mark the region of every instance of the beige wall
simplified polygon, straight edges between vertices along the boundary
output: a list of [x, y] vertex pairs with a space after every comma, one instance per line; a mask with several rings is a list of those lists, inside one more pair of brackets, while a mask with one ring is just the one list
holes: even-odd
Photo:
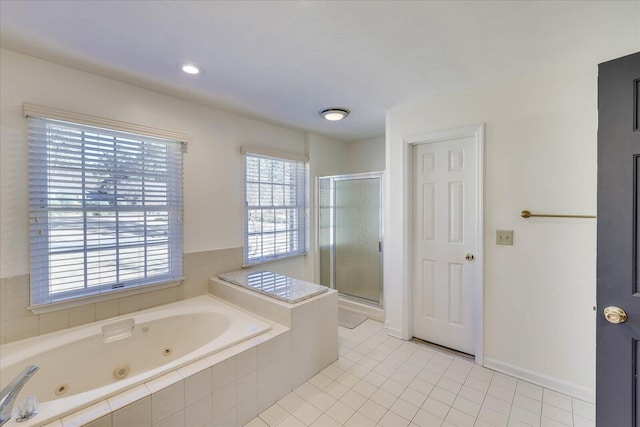
[[[311, 175], [315, 177], [337, 175], [346, 173], [348, 163], [347, 154], [347, 144], [316, 135], [310, 135], [309, 142], [309, 156], [320, 160], [311, 164], [310, 170]], [[312, 239], [312, 245], [310, 245], [310, 251], [314, 264], [312, 281], [320, 284], [320, 255], [317, 246], [317, 196], [316, 194], [311, 202], [310, 218], [311, 222], [310, 232]], [[315, 190], [317, 186], [317, 179], [314, 178], [311, 185]]]
[[[46, 61], [3, 49], [0, 56], [0, 205], [0, 343], [103, 318], [158, 304], [201, 294], [208, 291], [208, 279], [211, 275], [241, 267], [243, 238], [242, 161], [240, 150], [241, 145], [261, 146], [292, 153], [309, 155], [311, 159], [310, 172], [313, 192], [315, 175], [323, 171], [342, 170], [345, 154], [344, 143], [327, 138], [261, 122]], [[190, 136], [188, 151], [184, 158], [184, 266], [185, 282], [179, 287], [71, 309], [35, 317], [26, 309], [28, 302], [29, 245], [27, 153], [26, 122], [22, 115], [22, 106], [25, 102], [184, 133]], [[302, 279], [313, 280], [315, 234], [311, 230], [310, 255], [267, 264], [267, 268]], [[312, 229], [315, 197], [312, 192], [310, 211]]]
[[[479, 88], [446, 95], [391, 110], [387, 118], [387, 184], [385, 273], [387, 321], [391, 332], [404, 337], [411, 336], [410, 304], [410, 214], [411, 198], [408, 192], [409, 172], [405, 166], [409, 153], [404, 138], [479, 123], [485, 123], [484, 204], [484, 360], [487, 365], [585, 399], [593, 399], [595, 383], [595, 291], [596, 221], [592, 219], [522, 219], [520, 211], [574, 214], [596, 214], [597, 84], [597, 63], [628, 53], [622, 50], [569, 62], [556, 68]], [[495, 246], [495, 229], [514, 230], [514, 246]]]
[[348, 169], [347, 173], [360, 173], [384, 171], [385, 167], [385, 136], [365, 140], [347, 143], [346, 146], [348, 162]]
[[238, 116], [158, 93], [2, 49], [0, 57], [2, 68], [0, 75], [1, 103], [1, 116], [2, 182], [0, 226], [2, 233], [0, 265], [0, 277], [8, 277], [26, 273], [28, 269], [27, 161], [26, 124], [21, 112], [24, 101], [56, 108], [185, 133], [190, 136], [188, 151], [184, 158], [184, 196], [185, 204], [184, 249], [187, 253], [217, 249], [241, 247], [243, 243], [242, 210], [242, 160], [240, 149], [242, 145], [262, 146], [298, 154], [305, 153], [305, 136], [303, 132], [287, 129]]

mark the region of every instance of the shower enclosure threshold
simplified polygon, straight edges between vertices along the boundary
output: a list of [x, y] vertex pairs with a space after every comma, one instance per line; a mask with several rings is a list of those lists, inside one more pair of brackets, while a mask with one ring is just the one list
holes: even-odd
[[356, 314], [362, 315], [373, 320], [384, 322], [386, 319], [386, 315], [383, 307], [376, 305], [355, 300], [346, 295], [338, 294], [338, 307], [345, 309]]

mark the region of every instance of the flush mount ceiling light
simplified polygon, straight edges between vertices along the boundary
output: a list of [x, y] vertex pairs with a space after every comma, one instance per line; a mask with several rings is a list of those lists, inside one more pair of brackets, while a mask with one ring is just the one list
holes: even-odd
[[319, 113], [325, 120], [332, 121], [339, 121], [345, 119], [350, 113], [349, 109], [343, 108], [329, 108], [320, 111]]
[[183, 63], [185, 64], [180, 64], [179, 67], [184, 73], [191, 75], [196, 75], [201, 74], [203, 70], [198, 66], [194, 64], [190, 63]]

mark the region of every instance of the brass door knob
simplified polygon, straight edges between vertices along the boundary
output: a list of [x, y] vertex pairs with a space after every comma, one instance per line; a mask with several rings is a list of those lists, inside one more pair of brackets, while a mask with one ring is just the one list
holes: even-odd
[[607, 321], [614, 324], [624, 323], [627, 319], [627, 315], [625, 311], [618, 307], [613, 306], [609, 306], [604, 309], [604, 315]]
[[476, 258], [475, 257], [472, 253], [467, 253], [465, 257], [466, 260], [468, 261], [472, 261]]

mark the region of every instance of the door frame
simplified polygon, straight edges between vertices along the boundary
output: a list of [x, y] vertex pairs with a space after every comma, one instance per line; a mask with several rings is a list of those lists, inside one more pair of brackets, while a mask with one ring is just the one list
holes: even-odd
[[413, 289], [413, 196], [413, 146], [470, 137], [474, 139], [476, 153], [476, 198], [477, 202], [476, 213], [477, 247], [474, 251], [477, 267], [474, 279], [476, 285], [473, 291], [473, 315], [472, 313], [475, 361], [478, 365], [483, 365], [483, 294], [484, 286], [483, 282], [484, 252], [484, 195], [484, 123], [433, 132], [403, 138], [405, 153], [404, 159], [405, 183], [406, 218], [408, 223], [405, 227], [407, 238], [405, 243], [406, 252], [408, 259], [405, 264], [408, 269], [405, 284], [403, 306], [404, 324], [408, 326], [409, 339], [413, 335], [413, 327], [412, 297]]

